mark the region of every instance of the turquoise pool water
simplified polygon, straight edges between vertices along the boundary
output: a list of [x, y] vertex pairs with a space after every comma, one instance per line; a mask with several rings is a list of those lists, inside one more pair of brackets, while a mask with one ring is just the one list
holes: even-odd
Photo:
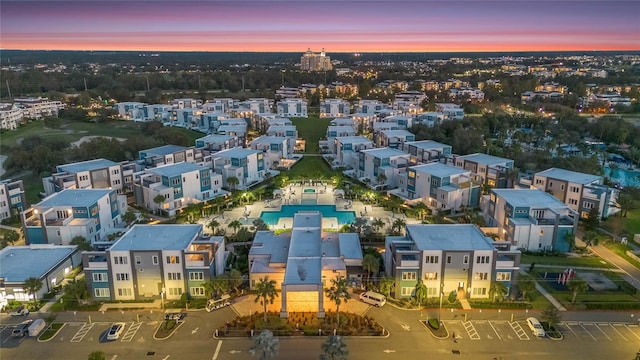
[[640, 171], [632, 171], [624, 169], [614, 169], [612, 173], [608, 167], [605, 167], [605, 174], [609, 176], [613, 182], [625, 186], [631, 185], [640, 186]]
[[304, 193], [314, 193], [316, 192], [315, 189], [309, 188], [305, 189], [304, 188]]
[[300, 211], [319, 211], [324, 218], [331, 217], [335, 217], [338, 221], [338, 225], [349, 224], [355, 222], [356, 216], [354, 211], [337, 211], [335, 205], [283, 205], [280, 211], [264, 211], [260, 214], [260, 218], [268, 225], [277, 225], [280, 218], [293, 218], [294, 214]]

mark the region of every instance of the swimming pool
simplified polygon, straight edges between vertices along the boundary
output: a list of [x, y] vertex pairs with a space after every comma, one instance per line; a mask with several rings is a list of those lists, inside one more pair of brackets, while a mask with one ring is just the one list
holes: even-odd
[[280, 218], [293, 218], [295, 213], [302, 211], [318, 211], [322, 213], [323, 218], [336, 217], [339, 225], [348, 224], [355, 222], [356, 216], [354, 211], [337, 211], [335, 205], [283, 205], [280, 211], [265, 211], [261, 212], [260, 217], [267, 225], [277, 225]]
[[621, 168], [615, 169], [611, 173], [611, 169], [605, 166], [605, 174], [610, 175], [611, 180], [615, 183], [617, 183], [623, 186], [627, 186], [631, 185], [640, 186], [640, 171], [633, 171]]
[[315, 189], [311, 188], [307, 188], [302, 192], [307, 193], [315, 193], [316, 191]]

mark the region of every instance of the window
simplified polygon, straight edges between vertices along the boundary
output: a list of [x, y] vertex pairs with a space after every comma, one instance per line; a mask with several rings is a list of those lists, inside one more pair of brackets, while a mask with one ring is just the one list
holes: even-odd
[[153, 265], [158, 265], [159, 261], [158, 260], [158, 256], [154, 255], [153, 257], [152, 255], [152, 261]]
[[182, 295], [182, 288], [169, 288], [169, 295]]
[[189, 280], [203, 280], [204, 276], [203, 277], [203, 272], [192, 272], [190, 273], [189, 274]]
[[464, 255], [463, 260], [463, 264], [468, 264], [469, 262], [469, 255]]
[[135, 256], [135, 264], [137, 265], [141, 265], [142, 261], [141, 262], [141, 257], [139, 256]]
[[132, 296], [132, 289], [130, 288], [119, 288], [118, 291], [118, 295], [121, 296]]
[[129, 274], [127, 273], [117, 273], [116, 276], [116, 280], [119, 281], [128, 281], [129, 279]]
[[488, 278], [488, 273], [485, 272], [483, 273], [476, 272], [474, 275], [474, 280], [487, 280]]
[[572, 205], [576, 205], [578, 204], [578, 200], [576, 199], [569, 199], [569, 204]]
[[485, 291], [488, 289], [484, 288], [473, 288], [472, 291], [473, 295], [486, 295], [487, 292]]
[[511, 273], [509, 272], [497, 272], [496, 276], [496, 280], [499, 281], [510, 281], [511, 277]]
[[438, 288], [432, 287], [427, 289], [427, 295], [430, 296], [438, 296]]
[[402, 287], [401, 290], [401, 295], [404, 296], [412, 296], [415, 289], [414, 287]]
[[425, 280], [437, 280], [437, 277], [438, 273], [436, 272], [428, 272], [426, 273], [425, 274]]
[[416, 273], [414, 272], [402, 272], [402, 280], [416, 280]]
[[565, 188], [565, 186], [563, 183], [560, 188], [562, 190], [566, 189]]
[[571, 192], [574, 193], [579, 193], [579, 187], [573, 186], [571, 186], [570, 189]]
[[179, 178], [177, 179], [173, 179], [171, 183], [173, 184], [171, 185], [178, 185], [180, 184], [180, 180]]
[[592, 209], [594, 206], [594, 204], [590, 202], [585, 202], [587, 201], [583, 202], [583, 207], [586, 209]]
[[126, 265], [128, 262], [126, 257], [121, 256], [118, 256], [114, 257], [114, 264], [119, 264]]
[[166, 263], [169, 264], [179, 264], [180, 262], [180, 258], [177, 256], [166, 256]]
[[426, 256], [426, 261], [424, 262], [428, 263], [437, 264], [439, 261], [439, 257], [437, 256]]
[[203, 296], [205, 295], [205, 291], [204, 287], [193, 287], [189, 289], [191, 290], [190, 291], [191, 295], [199, 296]]
[[107, 282], [107, 274], [101, 273], [93, 273], [92, 276], [93, 282]]
[[168, 280], [181, 280], [181, 274], [179, 273], [168, 273]]
[[179, 194], [181, 189], [180, 188], [175, 188], [173, 189], [174, 195]]
[[486, 264], [490, 263], [490, 256], [477, 256], [476, 261], [476, 263], [481, 264]]
[[96, 288], [95, 287], [94, 292], [95, 297], [110, 297], [110, 292], [108, 288]]
[[451, 264], [452, 260], [452, 256], [450, 255], [448, 255], [446, 259], [446, 263], [449, 264]]

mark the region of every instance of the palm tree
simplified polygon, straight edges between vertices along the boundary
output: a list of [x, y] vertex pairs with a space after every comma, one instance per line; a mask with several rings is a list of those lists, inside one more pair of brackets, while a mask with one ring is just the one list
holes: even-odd
[[342, 277], [338, 277], [331, 280], [331, 287], [326, 289], [325, 290], [329, 299], [333, 301], [336, 305], [336, 322], [340, 328], [340, 316], [339, 307], [344, 300], [345, 304], [350, 298], [347, 282], [346, 278]]
[[617, 198], [617, 202], [620, 207], [622, 217], [627, 217], [628, 210], [629, 211], [634, 209], [637, 207], [637, 203], [635, 199], [633, 198], [631, 194], [627, 193], [620, 193]]
[[529, 276], [521, 276], [518, 282], [518, 286], [522, 294], [522, 298], [526, 301], [526, 295], [529, 293], [533, 292], [535, 289], [535, 281]]
[[227, 283], [223, 277], [217, 276], [203, 283], [204, 290], [208, 298], [213, 298], [218, 296], [218, 294], [223, 293], [227, 288]]
[[153, 202], [157, 205], [157, 211], [159, 215], [161, 208], [161, 204], [163, 204], [164, 203], [166, 199], [164, 195], [160, 194], [158, 195], [157, 195], [153, 198]]
[[237, 177], [233, 176], [227, 178], [227, 183], [231, 188], [231, 190], [235, 190], [237, 185], [239, 184], [239, 180]]
[[561, 320], [562, 316], [562, 315], [558, 309], [553, 305], [549, 305], [541, 314], [541, 319], [549, 324], [549, 327], [551, 327], [555, 328], [557, 324], [559, 324]]
[[508, 188], [513, 188], [517, 180], [519, 173], [519, 169], [516, 167], [512, 167], [514, 168], [509, 168], [505, 173], [505, 178], [507, 183], [506, 186]]
[[239, 220], [233, 220], [235, 221], [231, 221], [227, 226], [235, 230], [234, 231], [234, 232], [237, 236], [238, 229], [243, 226], [242, 225]]
[[567, 287], [572, 291], [572, 304], [575, 303], [578, 293], [581, 293], [587, 291], [589, 287], [587, 283], [582, 279], [576, 277], [572, 279], [567, 283]]
[[247, 351], [253, 358], [256, 354], [260, 360], [268, 360], [274, 357], [278, 354], [279, 348], [279, 339], [273, 335], [273, 333], [269, 330], [264, 330], [255, 338], [253, 346]]
[[387, 180], [387, 176], [383, 173], [380, 173], [376, 178], [378, 184], [383, 185], [385, 184]]
[[64, 288], [64, 293], [69, 296], [71, 296], [75, 298], [78, 304], [84, 299], [88, 298], [88, 293], [85, 281], [81, 280], [74, 279], [66, 284]]
[[28, 293], [33, 295], [34, 297], [34, 302], [37, 302], [37, 292], [42, 289], [43, 285], [43, 281], [41, 279], [34, 277], [30, 277], [25, 280], [24, 284], [24, 288]]
[[381, 218], [376, 218], [372, 221], [371, 225], [375, 230], [377, 232], [384, 227], [385, 223], [384, 222]]
[[82, 236], [76, 236], [70, 240], [70, 245], [76, 245], [80, 251], [91, 251], [94, 249], [91, 245], [87, 240], [87, 239]]
[[501, 282], [495, 281], [491, 283], [489, 294], [492, 299], [497, 302], [502, 302], [507, 294], [508, 290], [506, 286]]
[[565, 233], [564, 238], [565, 242], [569, 245], [569, 252], [573, 251], [575, 247], [575, 234], [572, 232], [569, 231]]
[[346, 344], [341, 336], [337, 335], [332, 335], [328, 337], [327, 341], [322, 344], [321, 347], [323, 354], [320, 355], [320, 360], [347, 360], [349, 353], [346, 347]]
[[392, 226], [392, 230], [397, 233], [400, 234], [402, 234], [402, 232], [406, 225], [406, 222], [402, 219], [397, 219], [393, 222]]
[[364, 269], [367, 273], [367, 282], [371, 281], [370, 280], [370, 274], [373, 273], [377, 274], [379, 270], [379, 260], [375, 255], [371, 254], [366, 254], [363, 258], [362, 263], [363, 271]]
[[582, 239], [586, 246], [588, 247], [592, 245], [596, 245], [598, 244], [598, 240], [597, 235], [595, 232], [591, 231], [586, 231], [582, 238]]
[[211, 230], [214, 236], [216, 233], [216, 228], [220, 225], [218, 221], [216, 219], [212, 219], [207, 225]]
[[387, 276], [383, 276], [380, 280], [379, 285], [380, 290], [387, 298], [390, 297], [391, 292], [395, 286], [395, 279], [392, 277]]
[[420, 220], [422, 221], [424, 220], [424, 216], [427, 214], [428, 210], [429, 209], [427, 205], [422, 202], [418, 202], [418, 203], [414, 205], [414, 209], [419, 216]]
[[426, 286], [422, 280], [418, 280], [415, 287], [415, 295], [416, 301], [418, 305], [423, 305], [425, 300], [427, 296], [427, 290], [428, 290]]
[[273, 304], [275, 298], [277, 294], [276, 288], [276, 284], [275, 280], [269, 280], [268, 276], [263, 277], [255, 286], [256, 297], [254, 302], [256, 303], [260, 302], [263, 306], [264, 314], [264, 322], [267, 323], [267, 303]]

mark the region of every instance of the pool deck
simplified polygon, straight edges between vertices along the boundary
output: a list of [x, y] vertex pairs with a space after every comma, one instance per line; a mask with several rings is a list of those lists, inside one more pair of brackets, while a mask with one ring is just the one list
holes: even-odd
[[[366, 205], [359, 201], [354, 201], [334, 197], [334, 189], [330, 186], [321, 186], [294, 185], [282, 189], [283, 193], [282, 197], [278, 199], [269, 199], [261, 201], [257, 201], [252, 204], [222, 212], [223, 214], [201, 219], [199, 222], [205, 225], [213, 218], [216, 218], [219, 223], [224, 226], [235, 220], [239, 220], [244, 226], [251, 226], [254, 219], [258, 218], [263, 211], [279, 211], [282, 205], [301, 205], [304, 199], [309, 200], [313, 199], [317, 200], [317, 205], [336, 205], [336, 211], [354, 211], [357, 218], [366, 218], [370, 221], [380, 217], [386, 224], [384, 231], [391, 225], [397, 216], [399, 216], [409, 224], [419, 223], [420, 221], [412, 218], [408, 218], [403, 215], [399, 215], [386, 211], [381, 207]], [[293, 222], [293, 218], [280, 218], [277, 225], [270, 226], [271, 230], [282, 229], [290, 229]], [[322, 229], [338, 229], [340, 225], [335, 217], [328, 217], [323, 219]], [[309, 189], [311, 188], [316, 189], [315, 193], [304, 193], [304, 189]], [[204, 231], [210, 231], [207, 227]]]

